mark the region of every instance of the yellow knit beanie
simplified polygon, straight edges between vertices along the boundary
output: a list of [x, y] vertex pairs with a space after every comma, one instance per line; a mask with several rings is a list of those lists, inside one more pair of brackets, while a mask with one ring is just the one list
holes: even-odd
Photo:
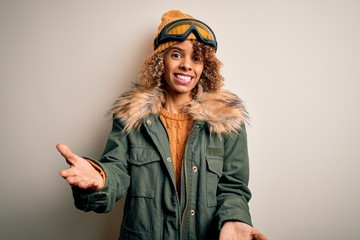
[[[190, 18], [194, 18], [194, 17], [188, 14], [184, 13], [179, 10], [171, 10], [166, 12], [162, 15], [161, 22], [158, 28], [158, 31], [155, 37], [156, 38], [164, 27], [171, 22], [172, 22], [179, 19]], [[158, 46], [154, 53], [160, 52], [177, 43], [176, 41], [168, 41], [170, 42], [163, 43]], [[196, 36], [195, 35], [191, 33], [188, 37], [187, 39], [196, 40]], [[170, 32], [175, 34], [181, 32], [177, 32], [178, 29], [175, 29]]]

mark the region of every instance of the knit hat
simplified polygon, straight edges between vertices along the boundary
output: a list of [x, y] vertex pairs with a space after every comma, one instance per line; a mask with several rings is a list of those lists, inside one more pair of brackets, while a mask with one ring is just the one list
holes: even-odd
[[[156, 38], [164, 27], [171, 22], [172, 22], [179, 19], [190, 18], [194, 18], [194, 17], [188, 14], [184, 13], [179, 10], [171, 10], [167, 12], [166, 12], [162, 15], [161, 22], [158, 28], [158, 31], [155, 37]], [[171, 41], [160, 44], [158, 47], [155, 51], [156, 52], [160, 52], [164, 50], [177, 43], [176, 41]], [[183, 32], [178, 28], [176, 28], [169, 32], [175, 34]], [[192, 33], [186, 38], [189, 40], [196, 40], [196, 36]], [[199, 29], [199, 31], [203, 31], [204, 30]]]

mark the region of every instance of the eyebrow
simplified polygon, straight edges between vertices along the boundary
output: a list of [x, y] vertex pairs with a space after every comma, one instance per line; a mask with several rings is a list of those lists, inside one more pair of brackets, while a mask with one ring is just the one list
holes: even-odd
[[178, 50], [184, 52], [184, 49], [178, 47], [172, 46], [172, 48], [171, 46], [169, 50]]

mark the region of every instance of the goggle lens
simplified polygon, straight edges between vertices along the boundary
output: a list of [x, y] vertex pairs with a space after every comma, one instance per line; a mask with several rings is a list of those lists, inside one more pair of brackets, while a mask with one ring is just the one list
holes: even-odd
[[183, 34], [187, 32], [192, 26], [194, 26], [198, 32], [203, 38], [211, 40], [214, 40], [215, 38], [211, 30], [201, 22], [190, 20], [185, 21], [177, 22], [173, 24], [167, 29], [166, 34], [170, 34], [168, 35], [175, 34]]
[[165, 26], [154, 41], [154, 49], [156, 49], [160, 44], [171, 41], [182, 41], [186, 40], [191, 33], [193, 33], [198, 41], [217, 49], [217, 45], [216, 38], [212, 30], [204, 23], [198, 20], [194, 19], [181, 19], [174, 21]]

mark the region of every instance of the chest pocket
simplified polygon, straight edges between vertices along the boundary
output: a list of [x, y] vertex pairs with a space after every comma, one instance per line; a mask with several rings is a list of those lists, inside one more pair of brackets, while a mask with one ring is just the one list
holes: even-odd
[[149, 148], [135, 147], [131, 147], [130, 152], [130, 156], [129, 161], [130, 165], [129, 173], [130, 171], [130, 178], [131, 184], [128, 192], [131, 196], [136, 197], [154, 198], [155, 192], [158, 182], [160, 173], [161, 163], [161, 159], [158, 153], [153, 149]]
[[221, 147], [212, 147], [208, 149], [208, 153], [206, 157], [207, 171], [207, 199], [208, 207], [213, 207], [217, 205], [217, 198], [216, 200], [217, 192], [217, 187], [218, 183], [223, 171], [223, 159], [224, 149]]

